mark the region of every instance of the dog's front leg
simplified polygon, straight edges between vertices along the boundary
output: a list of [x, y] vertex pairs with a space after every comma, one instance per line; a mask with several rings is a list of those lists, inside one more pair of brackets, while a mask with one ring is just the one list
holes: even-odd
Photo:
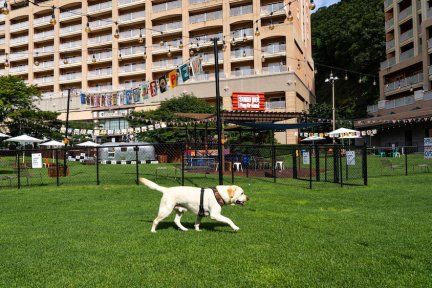
[[197, 215], [196, 222], [195, 220], [195, 224], [194, 226], [196, 231], [201, 231], [199, 228], [202, 218], [202, 216]]
[[183, 208], [179, 209], [174, 210], [176, 211], [176, 215], [174, 221], [178, 228], [182, 230], [183, 231], [188, 231], [188, 229], [181, 224], [181, 218], [184, 212], [182, 211], [186, 211], [186, 209], [182, 210]]
[[228, 224], [234, 231], [238, 231], [240, 228], [234, 224], [232, 220], [227, 217], [224, 216], [220, 214], [214, 214], [216, 215], [211, 215], [211, 219], [213, 219], [220, 222]]

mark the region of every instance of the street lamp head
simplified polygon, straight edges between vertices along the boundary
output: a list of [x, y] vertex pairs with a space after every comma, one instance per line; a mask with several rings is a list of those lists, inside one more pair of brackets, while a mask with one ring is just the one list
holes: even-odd
[[333, 80], [339, 80], [339, 79], [336, 75], [335, 77], [334, 75]]
[[330, 82], [329, 78], [326, 78], [325, 81], [326, 83]]

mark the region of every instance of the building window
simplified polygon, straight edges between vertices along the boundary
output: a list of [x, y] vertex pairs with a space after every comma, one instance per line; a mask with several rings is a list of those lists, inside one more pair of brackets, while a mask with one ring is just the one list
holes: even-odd
[[271, 97], [267, 99], [266, 104], [266, 109], [285, 109], [285, 97]]

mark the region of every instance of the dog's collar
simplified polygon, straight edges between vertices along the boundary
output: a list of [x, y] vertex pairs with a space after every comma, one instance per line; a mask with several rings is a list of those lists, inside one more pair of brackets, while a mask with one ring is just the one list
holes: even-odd
[[215, 197], [218, 203], [221, 207], [225, 205], [225, 201], [224, 200], [216, 188], [217, 187], [211, 187], [211, 188], [213, 191]]

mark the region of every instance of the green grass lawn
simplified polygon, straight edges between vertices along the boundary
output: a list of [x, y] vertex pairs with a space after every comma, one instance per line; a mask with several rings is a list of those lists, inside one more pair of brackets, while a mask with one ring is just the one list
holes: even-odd
[[[240, 227], [240, 232], [232, 232], [229, 227], [205, 218], [202, 225], [203, 232], [177, 230], [173, 223], [173, 214], [159, 225], [157, 234], [150, 233], [151, 223], [156, 215], [161, 195], [142, 186], [130, 185], [47, 186], [0, 190], [0, 287], [432, 287], [432, 252], [431, 248], [432, 224], [431, 212], [432, 188], [432, 174], [423, 174], [404, 177], [373, 178], [368, 186], [347, 186], [341, 189], [338, 185], [321, 183], [310, 190], [297, 181], [287, 180], [275, 183], [251, 179], [237, 179], [236, 183], [242, 186], [252, 200], [244, 207], [226, 206], [222, 212]], [[192, 229], [194, 217], [187, 213], [183, 218], [184, 225]], [[159, 183], [172, 184], [170, 179], [160, 179]]]

